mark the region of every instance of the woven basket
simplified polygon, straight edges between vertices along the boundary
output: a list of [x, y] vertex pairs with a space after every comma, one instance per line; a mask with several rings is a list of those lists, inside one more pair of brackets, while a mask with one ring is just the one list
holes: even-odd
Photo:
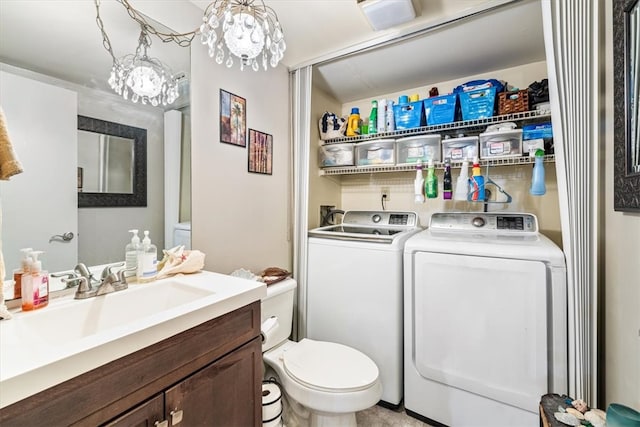
[[498, 114], [501, 115], [529, 111], [529, 98], [528, 89], [509, 92], [500, 92], [499, 97]]

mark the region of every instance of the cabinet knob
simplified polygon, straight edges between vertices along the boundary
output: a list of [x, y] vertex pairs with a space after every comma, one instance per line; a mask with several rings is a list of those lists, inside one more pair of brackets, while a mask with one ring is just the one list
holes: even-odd
[[171, 425], [173, 426], [178, 424], [182, 421], [183, 417], [183, 411], [181, 410], [177, 410], [177, 409], [170, 412], [171, 418]]
[[159, 427], [168, 427], [168, 421], [166, 420], [162, 420], [164, 421], [156, 421], [154, 424], [154, 426]]

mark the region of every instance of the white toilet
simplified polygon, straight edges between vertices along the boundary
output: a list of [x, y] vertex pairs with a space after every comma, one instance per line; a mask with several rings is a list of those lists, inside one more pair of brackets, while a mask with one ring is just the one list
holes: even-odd
[[297, 283], [291, 278], [267, 287], [267, 295], [262, 301], [263, 344], [262, 349], [268, 377], [270, 370], [274, 372], [283, 389], [286, 398], [296, 415], [296, 422], [284, 421], [287, 426], [308, 424], [313, 427], [336, 426], [356, 426], [355, 412], [363, 410], [376, 404], [382, 396], [382, 386], [379, 379], [378, 367], [368, 356], [352, 348], [340, 344], [306, 339], [296, 342], [288, 340], [292, 327], [294, 293]]

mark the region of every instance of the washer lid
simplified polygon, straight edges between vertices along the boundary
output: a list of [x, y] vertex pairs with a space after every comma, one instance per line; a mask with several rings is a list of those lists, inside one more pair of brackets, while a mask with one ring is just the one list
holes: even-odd
[[284, 368], [291, 377], [308, 387], [319, 390], [346, 392], [366, 389], [378, 379], [379, 373], [377, 366], [369, 357], [359, 351], [341, 344], [303, 339], [283, 354]]

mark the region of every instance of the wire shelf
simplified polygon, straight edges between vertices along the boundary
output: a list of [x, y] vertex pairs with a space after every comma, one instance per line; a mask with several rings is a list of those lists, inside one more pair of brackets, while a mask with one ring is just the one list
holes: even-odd
[[548, 110], [534, 110], [530, 111], [501, 115], [482, 119], [452, 122], [450, 123], [402, 130], [351, 137], [338, 138], [325, 141], [321, 141], [323, 145], [328, 145], [342, 143], [357, 143], [375, 139], [421, 135], [429, 133], [453, 131], [458, 130], [465, 129], [472, 132], [480, 132], [484, 131], [487, 125], [499, 123], [507, 121], [522, 121], [546, 118], [550, 118], [552, 113]]
[[[415, 171], [417, 164], [408, 164], [404, 165], [391, 165], [369, 166], [358, 166], [336, 167], [326, 168], [319, 171], [320, 175], [345, 175], [354, 174], [375, 173], [394, 172]], [[520, 157], [515, 157], [492, 159], [484, 159], [479, 161], [481, 166], [508, 166], [534, 164], [535, 157], [522, 156]], [[544, 155], [544, 163], [555, 162], [555, 155]], [[460, 168], [463, 162], [451, 162], [451, 169]], [[433, 166], [437, 169], [444, 169], [444, 162], [435, 162]]]

